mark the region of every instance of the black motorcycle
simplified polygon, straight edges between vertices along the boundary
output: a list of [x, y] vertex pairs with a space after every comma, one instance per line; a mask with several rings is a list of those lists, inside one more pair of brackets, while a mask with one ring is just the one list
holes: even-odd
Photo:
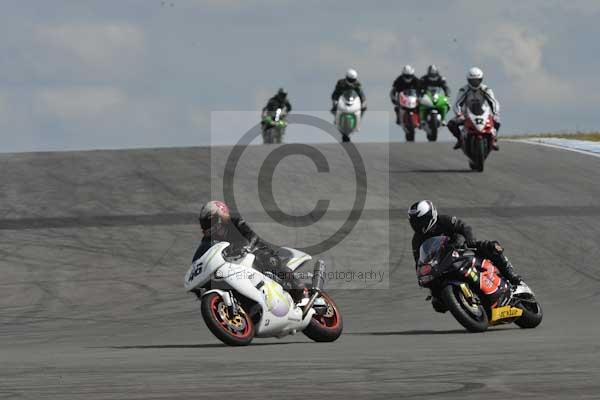
[[542, 309], [533, 292], [524, 282], [513, 287], [500, 273], [490, 260], [478, 256], [473, 250], [454, 245], [447, 236], [437, 236], [427, 240], [422, 244], [417, 269], [418, 285], [431, 289], [431, 301], [436, 311], [445, 312], [449, 310], [456, 320], [470, 332], [482, 332], [492, 325], [514, 323], [522, 328], [535, 328], [541, 323], [543, 315]]

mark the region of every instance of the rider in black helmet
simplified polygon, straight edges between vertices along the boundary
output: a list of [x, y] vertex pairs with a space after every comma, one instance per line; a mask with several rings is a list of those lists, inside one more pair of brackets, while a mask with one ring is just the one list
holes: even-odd
[[394, 104], [394, 110], [396, 114], [396, 124], [399, 125], [401, 124], [400, 115], [400, 110], [399, 105], [397, 99], [398, 93], [406, 90], [413, 89], [419, 92], [421, 85], [420, 80], [416, 77], [414, 68], [410, 65], [406, 64], [403, 68], [401, 73], [394, 81], [391, 89], [389, 94], [392, 104]]
[[450, 90], [448, 86], [445, 78], [439, 72], [438, 68], [432, 64], [427, 68], [427, 73], [420, 78], [421, 90], [421, 94], [425, 91], [430, 87], [439, 87], [443, 89], [446, 96], [450, 96]]

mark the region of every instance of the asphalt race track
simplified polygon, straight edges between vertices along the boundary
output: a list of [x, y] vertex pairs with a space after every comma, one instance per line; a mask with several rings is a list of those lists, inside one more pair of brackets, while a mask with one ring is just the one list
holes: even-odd
[[[328, 399], [370, 398], [525, 399], [600, 399], [600, 266], [600, 158], [536, 145], [502, 142], [501, 151], [491, 155], [484, 173], [470, 173], [465, 157], [447, 144], [357, 144], [368, 176], [366, 207], [353, 232], [321, 256], [337, 271], [381, 271], [384, 281], [331, 280], [332, 293], [344, 315], [345, 332], [335, 344], [315, 344], [301, 334], [278, 339], [257, 339], [247, 348], [225, 348], [204, 326], [196, 299], [183, 291], [182, 281], [200, 236], [195, 214], [218, 185], [230, 147], [57, 153], [0, 154], [0, 398], [53, 399], [303, 398]], [[436, 201], [441, 212], [455, 213], [472, 225], [478, 238], [496, 239], [503, 243], [517, 270], [535, 291], [546, 312], [543, 323], [536, 330], [522, 330], [515, 326], [496, 327], [483, 334], [467, 334], [451, 316], [435, 313], [416, 283], [404, 210], [421, 197]], [[310, 246], [332, 234], [348, 216], [357, 189], [353, 169], [339, 144], [315, 146], [327, 157], [329, 172], [318, 172], [311, 160], [295, 155], [278, 165], [273, 180], [273, 195], [282, 210], [295, 215], [307, 214], [319, 198], [331, 199], [329, 211], [317, 225], [295, 229], [273, 223], [260, 206], [256, 196], [258, 163], [274, 148], [250, 147], [236, 172], [236, 202], [255, 228], [270, 240], [285, 238], [290, 246]], [[210, 186], [211, 169], [215, 178]]]

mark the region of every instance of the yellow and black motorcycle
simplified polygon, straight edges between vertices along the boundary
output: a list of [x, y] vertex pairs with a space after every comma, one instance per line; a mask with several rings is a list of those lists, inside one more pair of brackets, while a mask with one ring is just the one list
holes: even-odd
[[541, 323], [543, 315], [542, 309], [533, 292], [523, 281], [514, 287], [502, 277], [497, 267], [489, 260], [478, 256], [473, 250], [454, 246], [447, 236], [438, 236], [425, 240], [420, 249], [420, 255], [416, 271], [419, 285], [430, 289], [434, 308], [440, 312], [450, 311], [456, 320], [470, 332], [482, 332], [492, 325], [514, 323], [522, 328], [535, 328]]

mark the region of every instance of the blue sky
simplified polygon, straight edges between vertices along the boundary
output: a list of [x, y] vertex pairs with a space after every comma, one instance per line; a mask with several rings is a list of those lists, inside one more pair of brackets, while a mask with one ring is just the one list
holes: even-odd
[[[387, 95], [391, 83], [405, 62], [413, 64], [421, 73], [431, 61], [441, 68], [454, 91], [464, 83], [465, 70], [473, 64], [482, 67], [500, 102], [504, 133], [600, 129], [597, 107], [600, 97], [598, 26], [600, 2], [594, 1], [426, 1], [412, 2], [386, 1], [366, 2], [196, 0], [2, 1], [0, 20], [0, 129], [2, 152], [48, 150], [203, 145], [232, 142], [244, 132], [223, 129], [217, 138], [211, 137], [210, 112], [258, 110], [277, 87], [285, 86], [296, 110], [327, 110], [332, 85], [349, 66], [358, 69], [372, 111], [391, 111]], [[381, 129], [362, 129], [360, 140], [379, 141], [402, 136], [399, 131], [385, 132]], [[304, 141], [301, 128], [290, 132], [289, 141]]]

